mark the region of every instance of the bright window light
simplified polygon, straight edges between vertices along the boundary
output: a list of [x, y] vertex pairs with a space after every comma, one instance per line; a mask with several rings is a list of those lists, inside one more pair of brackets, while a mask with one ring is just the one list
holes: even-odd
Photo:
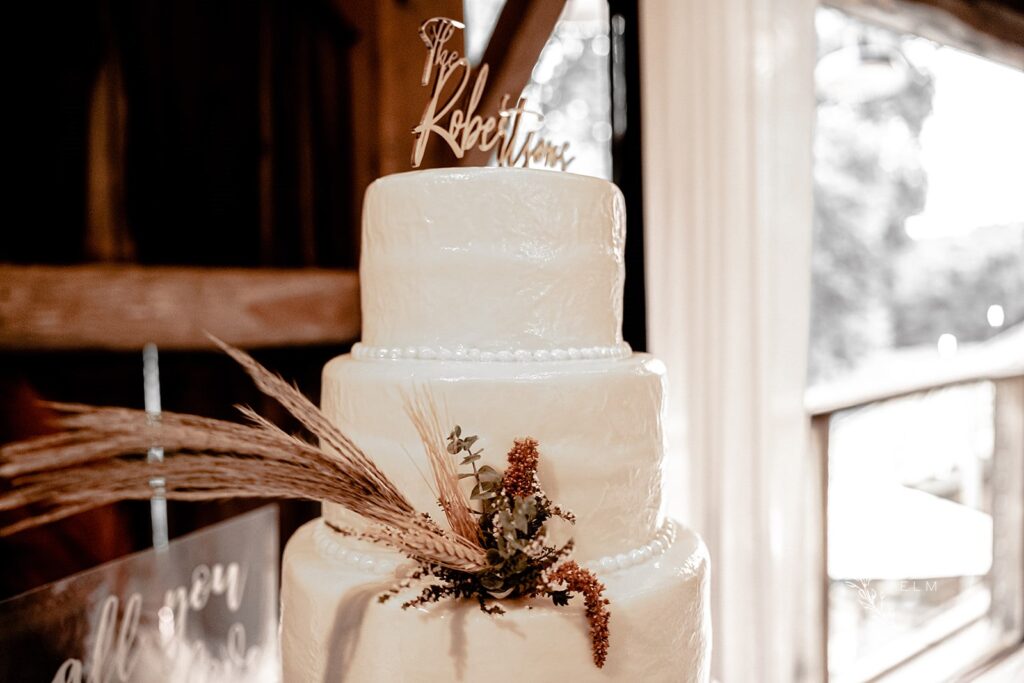
[[958, 342], [955, 335], [949, 333], [945, 333], [939, 336], [937, 344], [938, 352], [941, 357], [946, 358], [950, 357], [956, 354], [958, 346]]
[[987, 311], [987, 320], [989, 325], [994, 328], [1001, 327], [1005, 321], [1005, 313], [1003, 307], [999, 305], [991, 305]]

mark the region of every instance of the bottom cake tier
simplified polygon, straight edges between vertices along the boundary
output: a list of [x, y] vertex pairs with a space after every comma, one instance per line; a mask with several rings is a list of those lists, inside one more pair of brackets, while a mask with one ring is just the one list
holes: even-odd
[[548, 600], [501, 601], [506, 614], [494, 616], [482, 613], [475, 602], [443, 601], [424, 608], [401, 609], [401, 604], [417, 593], [412, 589], [380, 604], [378, 597], [396, 583], [403, 557], [334, 533], [318, 519], [302, 527], [287, 544], [283, 565], [281, 639], [285, 682], [292, 683], [348, 681], [352, 682], [485, 681], [491, 683], [533, 681], [663, 681], [706, 682], [709, 677], [711, 634], [708, 595], [708, 553], [700, 538], [680, 525], [668, 523], [659, 538], [633, 552], [593, 562], [611, 603], [610, 650], [604, 668], [594, 666], [581, 596], [574, 598], [568, 607], [556, 607]]

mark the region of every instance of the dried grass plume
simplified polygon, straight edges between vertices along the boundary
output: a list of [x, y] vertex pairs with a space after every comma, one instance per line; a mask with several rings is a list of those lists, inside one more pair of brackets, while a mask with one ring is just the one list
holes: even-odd
[[[444, 531], [412, 507], [407, 498], [357, 445], [328, 421], [325, 415], [295, 388], [238, 349], [214, 340], [247, 371], [261, 391], [281, 404], [319, 440], [319, 445], [286, 433], [251, 410], [241, 407], [248, 425], [169, 412], [154, 422], [141, 410], [56, 403], [47, 404], [56, 414], [53, 434], [0, 446], [0, 512], [20, 510], [28, 515], [16, 521], [0, 524], [0, 537], [117, 501], [149, 498], [153, 493], [150, 482], [155, 476], [165, 478], [167, 498], [182, 500], [206, 500], [222, 498], [301, 498], [337, 503], [373, 522], [369, 534], [420, 561], [464, 571], [476, 571], [487, 565], [482, 549], [459, 535]], [[162, 446], [166, 453], [163, 463], [148, 463], [144, 454], [153, 446]]]

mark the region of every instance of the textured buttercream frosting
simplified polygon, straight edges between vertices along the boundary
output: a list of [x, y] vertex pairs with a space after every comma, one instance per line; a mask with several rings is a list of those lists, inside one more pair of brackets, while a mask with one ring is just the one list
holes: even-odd
[[[581, 598], [576, 597], [568, 607], [553, 607], [550, 601], [504, 601], [505, 615], [495, 616], [482, 613], [474, 601], [447, 601], [417, 609], [401, 610], [401, 602], [415, 594], [412, 590], [381, 605], [376, 599], [397, 580], [371, 566], [362, 568], [323, 553], [314, 539], [319, 520], [307, 524], [289, 542], [285, 554], [282, 582], [282, 644], [284, 651], [284, 680], [290, 683], [335, 681], [417, 683], [488, 681], [492, 683], [556, 683], [593, 681], [707, 683], [709, 676], [711, 637], [708, 596], [707, 549], [694, 533], [678, 525], [676, 541], [662, 553], [626, 569], [598, 573], [611, 603], [611, 645], [606, 666], [600, 670], [591, 662], [591, 646]], [[338, 541], [358, 553], [380, 553], [361, 542], [343, 538]]]
[[374, 182], [365, 195], [360, 266], [364, 346], [382, 349], [475, 349], [481, 352], [506, 352], [566, 349], [617, 348], [622, 343], [621, 330], [625, 222], [622, 195], [613, 184], [591, 177], [531, 169], [471, 168], [418, 171], [388, 176]]
[[[351, 355], [335, 358], [324, 369], [321, 407], [327, 417], [369, 455], [416, 507], [443, 524], [421, 440], [405, 412], [406, 397], [426, 391], [438, 406], [445, 428], [459, 424], [484, 450], [480, 463], [505, 470], [506, 454], [516, 438], [529, 436], [540, 442], [539, 480], [548, 497], [576, 514], [575, 527], [549, 520], [550, 541], [574, 537], [574, 559], [598, 574], [611, 601], [610, 648], [605, 668], [595, 667], [581, 597], [565, 608], [546, 601], [505, 600], [503, 616], [484, 615], [473, 600], [448, 600], [404, 612], [399, 605], [416, 594], [414, 588], [382, 605], [376, 598], [394, 584], [411, 562], [397, 553], [332, 531], [322, 519], [305, 526], [289, 542], [282, 567], [282, 639], [285, 681], [491, 681], [660, 681], [707, 682], [709, 674], [710, 629], [706, 548], [692, 532], [660, 516], [664, 367], [648, 354], [633, 354], [621, 338], [624, 220], [622, 196], [610, 182], [525, 168], [424, 170], [382, 178], [369, 188], [364, 206], [361, 276], [364, 336]], [[337, 505], [324, 504], [324, 519], [336, 526], [359, 528], [365, 521]]]
[[[503, 471], [507, 454], [515, 439], [528, 436], [538, 440], [541, 454], [539, 477], [548, 496], [574, 513], [578, 521], [571, 531], [580, 561], [627, 552], [650, 540], [659, 523], [663, 434], [661, 425], [664, 373], [663, 363], [646, 354], [620, 360], [532, 363], [406, 361], [361, 362], [345, 355], [333, 360], [324, 368], [321, 407], [326, 416], [367, 452], [408, 497], [417, 509], [433, 513], [439, 523], [445, 523], [429, 480], [430, 467], [418, 435], [405, 413], [404, 401], [415, 390], [427, 389], [440, 408], [447, 428], [459, 423], [465, 433], [479, 435], [483, 454], [481, 462]], [[358, 527], [362, 522], [339, 506], [325, 505], [325, 517], [339, 524]]]

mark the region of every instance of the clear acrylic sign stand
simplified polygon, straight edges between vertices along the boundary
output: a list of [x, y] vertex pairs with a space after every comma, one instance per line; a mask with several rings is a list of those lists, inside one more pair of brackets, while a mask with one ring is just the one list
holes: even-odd
[[[143, 350], [143, 373], [144, 407], [148, 421], [152, 424], [159, 423], [162, 410], [157, 346], [153, 343], [147, 343]], [[163, 550], [168, 544], [168, 531], [165, 480], [161, 477], [155, 477], [149, 482], [154, 491], [151, 500], [151, 519], [153, 546], [158, 551]], [[161, 444], [153, 444], [146, 455], [149, 463], [163, 462], [163, 449]]]
[[280, 680], [277, 649], [278, 525], [276, 506], [269, 505], [170, 542], [165, 548], [140, 552], [0, 603], [0, 681], [111, 682], [267, 682]]
[[[187, 682], [192, 683], [276, 682], [281, 678], [277, 641], [278, 567], [278, 520], [276, 506], [270, 505], [169, 542], [164, 478], [152, 478], [151, 515], [154, 547], [7, 600], [0, 603], [0, 681], [31, 681], [65, 683]], [[160, 421], [161, 409], [157, 348], [147, 343], [143, 355], [145, 409], [151, 421]], [[163, 460], [163, 447], [155, 443], [146, 455], [151, 463]]]

